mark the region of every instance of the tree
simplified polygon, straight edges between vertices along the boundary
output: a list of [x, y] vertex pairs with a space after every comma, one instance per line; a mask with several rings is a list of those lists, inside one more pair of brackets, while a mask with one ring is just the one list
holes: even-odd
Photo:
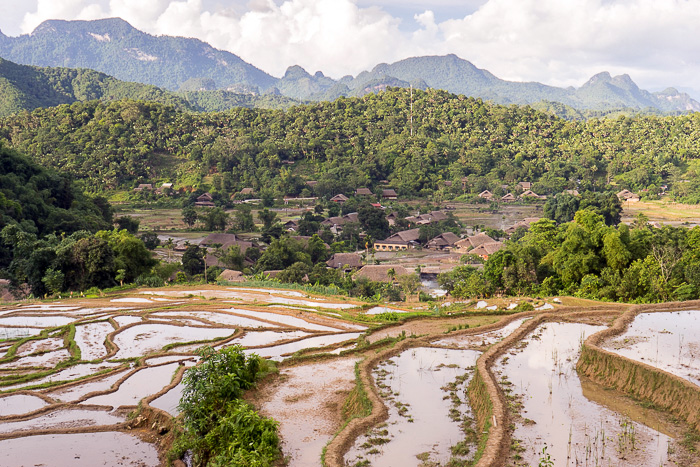
[[221, 231], [225, 230], [229, 222], [229, 215], [222, 209], [217, 207], [210, 210], [204, 217], [204, 226], [205, 230], [212, 231]]
[[138, 232], [139, 228], [140, 221], [130, 216], [122, 216], [114, 220], [120, 230], [127, 230], [130, 234], [134, 235]]
[[196, 222], [199, 216], [193, 206], [187, 206], [182, 209], [182, 214], [183, 220], [187, 226], [191, 228]]
[[215, 254], [226, 268], [235, 270], [242, 271], [244, 267], [245, 256], [241, 252], [240, 246], [234, 245], [229, 247], [226, 251], [218, 250]]
[[259, 218], [263, 223], [263, 231], [269, 230], [272, 226], [278, 219], [277, 213], [266, 208], [262, 210], [257, 214]]
[[190, 276], [203, 273], [205, 265], [203, 249], [196, 245], [189, 245], [183, 255], [182, 260], [183, 270]]
[[375, 239], [381, 240], [386, 238], [392, 233], [384, 211], [369, 204], [363, 204], [358, 211], [358, 219], [363, 228], [368, 235]]
[[250, 206], [246, 204], [239, 206], [235, 213], [235, 216], [233, 224], [233, 230], [237, 232], [252, 232], [256, 231]]
[[420, 286], [421, 284], [418, 274], [414, 273], [412, 274], [407, 274], [398, 276], [397, 279], [399, 285], [403, 291], [406, 297], [406, 301], [409, 301], [411, 297]]

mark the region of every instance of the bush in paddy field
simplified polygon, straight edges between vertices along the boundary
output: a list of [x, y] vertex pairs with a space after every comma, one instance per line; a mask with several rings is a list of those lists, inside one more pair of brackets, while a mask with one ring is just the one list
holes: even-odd
[[240, 466], [263, 467], [272, 465], [280, 455], [277, 422], [259, 415], [249, 404], [242, 400], [244, 391], [253, 387], [257, 378], [270, 371], [270, 364], [256, 355], [246, 356], [240, 346], [233, 346], [216, 351], [208, 346], [200, 350], [201, 363], [185, 372], [183, 395], [180, 402], [180, 408], [184, 416], [183, 431], [174, 445], [171, 453], [173, 457], [180, 457], [187, 449], [192, 451], [194, 466]]

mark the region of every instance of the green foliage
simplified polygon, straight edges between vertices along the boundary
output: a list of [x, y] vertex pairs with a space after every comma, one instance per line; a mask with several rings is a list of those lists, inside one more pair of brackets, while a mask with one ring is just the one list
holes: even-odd
[[204, 256], [205, 251], [197, 245], [188, 245], [188, 246], [183, 254], [182, 263], [183, 270], [190, 276], [203, 273], [205, 265]]
[[183, 380], [184, 388], [179, 407], [184, 415], [183, 432], [174, 445], [175, 455], [179, 457], [185, 450], [192, 449], [195, 466], [271, 466], [279, 456], [279, 440], [277, 434], [277, 423], [256, 413], [253, 408], [241, 399], [244, 391], [251, 388], [267, 364], [256, 355], [246, 356], [240, 346], [233, 346], [216, 351], [209, 347], [202, 348], [199, 352], [201, 363], [187, 371]]
[[648, 226], [642, 218], [630, 225], [607, 225], [605, 217], [588, 208], [577, 211], [572, 221], [558, 226], [551, 220], [543, 219], [537, 222], [520, 238], [508, 241], [503, 248], [489, 257], [481, 272], [469, 266], [456, 267], [452, 272], [438, 275], [438, 282], [454, 296], [460, 298], [483, 297], [495, 294], [516, 295], [550, 295], [569, 294], [594, 299], [636, 302], [652, 302], [697, 299], [700, 293], [696, 285], [700, 275], [700, 228], [671, 227], [667, 226], [657, 229]]

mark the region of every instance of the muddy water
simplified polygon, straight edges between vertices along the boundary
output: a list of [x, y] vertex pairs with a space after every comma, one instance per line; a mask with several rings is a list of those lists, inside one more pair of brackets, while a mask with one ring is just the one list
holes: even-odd
[[448, 346], [452, 346], [462, 348], [478, 347], [492, 345], [502, 340], [520, 327], [525, 320], [530, 318], [526, 318], [516, 320], [499, 329], [479, 334], [452, 336], [443, 338], [433, 342], [435, 345]]
[[376, 306], [369, 309], [364, 313], [367, 315], [376, 315], [386, 313], [406, 313], [410, 311], [404, 310], [400, 309], [387, 307], [383, 306]]
[[138, 323], [144, 321], [140, 316], [120, 315], [113, 317], [114, 321], [121, 327], [124, 327], [130, 324]]
[[[365, 462], [374, 467], [437, 465], [446, 465], [454, 456], [454, 462], [464, 461], [472, 457], [476, 446], [467, 444], [470, 453], [452, 456], [451, 448], [466, 438], [459, 421], [471, 414], [466, 397], [465, 390], [472, 372], [470, 368], [474, 365], [480, 353], [476, 351], [432, 348], [410, 349], [378, 366], [373, 373], [389, 411], [389, 417], [386, 423], [374, 428], [367, 434], [360, 437], [345, 457], [348, 465]], [[454, 405], [446, 388], [451, 383], [455, 383], [454, 393], [461, 403]]]
[[25, 414], [38, 410], [48, 405], [44, 400], [38, 397], [30, 395], [16, 394], [17, 395], [12, 395], [0, 397], [0, 417]]
[[120, 349], [114, 358], [119, 359], [141, 356], [152, 352], [161, 350], [164, 346], [171, 343], [210, 340], [227, 337], [234, 333], [233, 329], [198, 328], [187, 326], [179, 326], [155, 324], [143, 324], [126, 329], [115, 336], [114, 342]]
[[121, 363], [102, 362], [100, 363], [95, 363], [75, 365], [45, 377], [9, 386], [0, 387], [0, 390], [13, 390], [53, 382], [67, 382], [95, 374], [103, 370], [116, 368], [122, 365]]
[[57, 410], [28, 420], [0, 423], [0, 433], [20, 432], [33, 430], [64, 429], [92, 426], [115, 425], [126, 421], [125, 417], [121, 417], [105, 411], [95, 410], [73, 409], [68, 409], [64, 410]]
[[138, 371], [121, 384], [119, 388], [116, 392], [90, 398], [84, 401], [83, 404], [88, 404], [108, 406], [115, 408], [122, 406], [126, 406], [137, 405], [140, 400], [146, 397], [157, 393], [171, 382], [175, 372], [179, 366], [177, 362], [165, 365], [151, 368], [146, 368]]
[[229, 326], [237, 326], [249, 328], [264, 328], [277, 327], [273, 324], [239, 316], [232, 315], [224, 313], [206, 312], [200, 312], [174, 311], [172, 312], [159, 312], [148, 315], [152, 318], [163, 318], [176, 319], [175, 316], [182, 316], [199, 318], [204, 319], [213, 323], [221, 324]]
[[52, 368], [59, 363], [67, 360], [70, 358], [70, 354], [66, 348], [32, 356], [26, 356], [14, 361], [2, 364], [2, 368], [27, 368], [31, 367], [44, 368]]
[[630, 325], [627, 331], [603, 344], [606, 349], [631, 359], [651, 365], [700, 385], [700, 311], [696, 310], [687, 311], [648, 313], [639, 314]]
[[151, 406], [162, 410], [174, 417], [180, 414], [180, 410], [178, 408], [179, 403], [183, 393], [184, 385], [180, 383], [160, 397], [153, 400], [150, 404]]
[[266, 331], [258, 332], [250, 331], [240, 338], [237, 338], [222, 346], [217, 346], [216, 348], [234, 345], [240, 345], [244, 347], [267, 346], [279, 342], [308, 336], [311, 334], [303, 331], [276, 332], [274, 331]]
[[289, 459], [288, 467], [315, 467], [321, 465], [320, 459], [323, 448], [339, 428], [338, 423], [340, 411], [346, 394], [354, 387], [355, 376], [354, 371], [355, 359], [342, 359], [334, 361], [295, 366], [280, 371], [282, 378], [278, 378], [272, 387], [266, 388], [266, 395], [260, 403], [262, 413], [280, 422], [279, 432], [282, 440], [283, 455]]
[[63, 326], [72, 322], [76, 319], [75, 318], [63, 316], [48, 315], [46, 316], [13, 316], [0, 318], [0, 326], [36, 327], [37, 328], [47, 328]]
[[47, 339], [32, 340], [21, 345], [17, 350], [16, 355], [20, 357], [28, 355], [37, 352], [42, 352], [52, 350], [57, 350], [61, 348], [65, 345], [62, 338], [45, 338]]
[[312, 323], [303, 319], [288, 315], [273, 313], [241, 309], [233, 308], [225, 311], [227, 311], [234, 313], [261, 319], [294, 327], [315, 331], [331, 332], [339, 330], [333, 327]]
[[522, 448], [522, 459], [513, 465], [536, 465], [546, 456], [542, 452], [544, 446], [556, 466], [644, 466], [655, 467], [673, 465], [668, 458], [669, 437], [585, 397], [575, 367], [583, 339], [604, 327], [573, 323], [548, 323], [540, 326], [512, 351], [503, 358], [495, 368], [507, 397], [522, 403], [521, 418], [515, 420], [514, 445]]
[[[124, 466], [154, 467], [159, 465], [156, 447], [137, 438], [121, 432], [103, 432], [99, 433], [47, 435], [25, 437], [0, 441], [0, 465], [7, 466], [69, 466], [73, 467]], [[17, 463], [20, 458], [22, 463]]]
[[121, 371], [114, 374], [111, 374], [102, 378], [80, 384], [77, 384], [66, 388], [62, 388], [48, 392], [47, 395], [60, 401], [67, 402], [73, 402], [93, 392], [100, 392], [109, 390], [117, 381], [125, 375], [125, 371]]
[[108, 334], [114, 331], [114, 327], [108, 322], [100, 322], [77, 326], [76, 325], [75, 340], [81, 351], [81, 359], [88, 361], [102, 358], [107, 355], [107, 349], [104, 343]]
[[227, 290], [203, 290], [181, 291], [170, 291], [166, 292], [154, 291], [141, 292], [144, 294], [159, 295], [174, 295], [184, 297], [191, 295], [199, 297], [212, 298], [232, 299], [254, 303], [256, 302], [273, 303], [335, 309], [355, 308], [358, 305], [345, 303], [334, 303], [321, 300], [316, 301], [288, 298], [271, 295], [267, 289], [245, 289], [251, 291], [246, 291], [242, 292], [237, 289], [229, 289]]
[[27, 337], [39, 334], [39, 329], [35, 328], [12, 328], [0, 327], [0, 340], [7, 339], [14, 339]]
[[271, 347], [256, 349], [246, 350], [247, 354], [255, 353], [264, 358], [270, 358], [276, 361], [282, 360], [284, 355], [290, 354], [302, 349], [322, 347], [355, 339], [362, 333], [345, 333], [343, 334], [336, 334], [316, 337], [312, 337], [298, 341]]

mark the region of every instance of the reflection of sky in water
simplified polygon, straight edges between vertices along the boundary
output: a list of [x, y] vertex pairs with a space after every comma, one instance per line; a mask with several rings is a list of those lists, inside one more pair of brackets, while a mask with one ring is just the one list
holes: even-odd
[[[430, 463], [419, 465], [446, 465], [451, 456], [450, 447], [463, 440], [465, 436], [458, 423], [451, 420], [448, 414], [452, 405], [447, 392], [442, 390], [445, 385], [455, 381], [457, 377], [468, 372], [467, 368], [474, 365], [481, 352], [470, 350], [440, 349], [434, 348], [416, 348], [405, 351], [389, 360], [395, 364], [382, 363], [374, 372], [375, 378], [381, 379], [380, 373], [387, 372], [383, 382], [394, 395], [394, 400], [407, 406], [406, 416], [401, 416], [393, 401], [384, 399], [390, 414], [385, 428], [389, 433], [390, 442], [379, 446], [379, 453], [371, 454], [360, 446], [367, 441], [367, 436], [360, 436], [345, 457], [351, 466], [362, 458], [369, 461], [373, 467], [385, 467], [418, 465], [419, 461], [416, 456], [422, 453], [430, 453]], [[464, 395], [461, 389], [458, 394], [462, 399]], [[414, 422], [409, 421], [409, 415]]]
[[522, 416], [535, 422], [531, 424], [517, 423], [513, 437], [522, 441], [526, 450], [522, 455], [526, 463], [537, 465], [545, 441], [556, 465], [585, 465], [603, 457], [606, 461], [605, 465], [632, 466], [646, 465], [652, 467], [664, 465], [669, 438], [639, 423], [632, 422], [635, 428], [639, 453], [644, 452], [641, 458], [618, 459], [613, 441], [608, 441], [606, 448], [602, 442], [602, 435], [616, 440], [620, 431], [621, 415], [587, 399], [583, 394], [579, 378], [575, 370], [582, 341], [588, 336], [605, 328], [577, 323], [547, 323], [538, 328], [527, 337], [528, 346], [513, 355], [507, 353], [508, 361], [497, 366], [512, 384], [513, 392], [522, 396]]
[[610, 340], [604, 344], [604, 348], [636, 361], [642, 362], [656, 367], [700, 385], [700, 310], [687, 310], [686, 311], [670, 312], [643, 313], [636, 316], [626, 332]]

